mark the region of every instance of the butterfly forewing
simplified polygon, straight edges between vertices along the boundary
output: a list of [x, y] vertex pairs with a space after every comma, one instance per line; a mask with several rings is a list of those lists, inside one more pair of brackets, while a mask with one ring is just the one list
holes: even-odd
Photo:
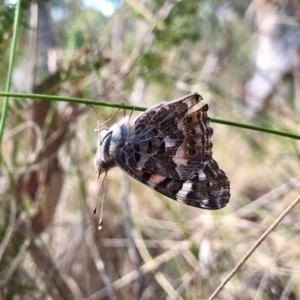
[[195, 93], [185, 97], [181, 99], [168, 102], [164, 102], [153, 107], [147, 110], [137, 118], [134, 124], [134, 128], [136, 133], [137, 134], [141, 132], [145, 133], [154, 129], [165, 128], [179, 120], [188, 112], [188, 110], [198, 103], [202, 98], [199, 94]]
[[[219, 209], [228, 203], [230, 195], [230, 184], [225, 174], [219, 167], [212, 157], [212, 146], [211, 137], [213, 132], [209, 124], [209, 119], [207, 115], [208, 105], [204, 106], [198, 110], [193, 112], [191, 108], [201, 100], [201, 96], [195, 93], [178, 100], [162, 103], [141, 114], [129, 128], [129, 122], [120, 122], [120, 128], [119, 132], [123, 132], [126, 137], [116, 133], [113, 141], [118, 141], [118, 151], [111, 152], [110, 154], [116, 164], [127, 173], [134, 178], [161, 193], [173, 199], [195, 207], [210, 209]], [[110, 145], [110, 149], [116, 149], [115, 145]], [[120, 143], [120, 139], [125, 140]]]
[[176, 179], [188, 179], [193, 175], [194, 171], [199, 169], [200, 166], [204, 167], [207, 161], [206, 152], [211, 153], [211, 143], [210, 138], [213, 130], [208, 126], [207, 109], [207, 105], [194, 113], [189, 113], [191, 108], [202, 99], [198, 94], [193, 94], [184, 98], [159, 105], [148, 110], [137, 119], [134, 124], [134, 129], [138, 128], [130, 138], [127, 147], [127, 152], [131, 152], [130, 146], [132, 146], [135, 153], [135, 166], [131, 165], [132, 168], [141, 169], [148, 169], [162, 176], [169, 177]]

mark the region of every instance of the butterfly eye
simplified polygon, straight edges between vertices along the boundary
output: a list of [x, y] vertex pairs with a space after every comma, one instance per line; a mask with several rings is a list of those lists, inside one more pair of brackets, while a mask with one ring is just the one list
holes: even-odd
[[195, 140], [190, 140], [189, 142], [189, 146], [193, 147], [193, 146], [197, 145], [196, 144]]
[[94, 158], [94, 165], [98, 178], [100, 177], [101, 173], [101, 165], [100, 167], [101, 162], [101, 158], [96, 155]]
[[104, 143], [105, 139], [109, 138], [108, 137], [112, 135], [112, 131], [109, 131], [102, 139], [100, 142], [100, 146], [101, 145]]
[[191, 117], [187, 117], [187, 119], [186, 117], [184, 121], [186, 125], [187, 124], [188, 124], [192, 122], [192, 118]]
[[195, 135], [196, 133], [196, 131], [193, 127], [191, 130], [190, 128], [189, 134], [191, 135]]
[[192, 149], [189, 149], [187, 152], [188, 155], [191, 156], [195, 155], [196, 154], [196, 150]]

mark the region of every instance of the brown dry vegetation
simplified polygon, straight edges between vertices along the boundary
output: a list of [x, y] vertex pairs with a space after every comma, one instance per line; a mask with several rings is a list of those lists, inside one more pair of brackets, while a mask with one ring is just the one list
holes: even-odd
[[[207, 299], [266, 229], [299, 194], [299, 144], [296, 140], [213, 123], [213, 155], [231, 182], [231, 199], [228, 206], [218, 211], [207, 211], [183, 205], [161, 195], [127, 176], [118, 167], [109, 172], [104, 207], [103, 230], [97, 231], [98, 214], [92, 214], [101, 183], [97, 178], [93, 166], [97, 135], [97, 117], [87, 105], [32, 99], [10, 98], [8, 115], [1, 149], [2, 159], [0, 178], [0, 299]], [[147, 107], [197, 91], [209, 105], [211, 117], [293, 132], [298, 132], [300, 92], [299, 10], [297, 1], [159, 1], [126, 1], [108, 18], [71, 0], [52, 4], [54, 20], [50, 18], [50, 4], [29, 2], [23, 7], [17, 59], [13, 80], [13, 91], [86, 98]], [[297, 205], [263, 242], [221, 292], [217, 299], [299, 299], [300, 224], [299, 219], [300, 209]], [[13, 22], [8, 16], [14, 12], [3, 8], [0, 15], [3, 20], [0, 71], [5, 79], [9, 55], [9, 44]], [[285, 47], [283, 67], [265, 64], [263, 72], [258, 66], [257, 56], [250, 57], [253, 49], [259, 47], [263, 62], [274, 56], [265, 49], [277, 49], [278, 45]], [[104, 122], [116, 111], [112, 108], [97, 106], [100, 122]], [[294, 22], [292, 27], [280, 27], [282, 17]], [[264, 79], [269, 80], [270, 90], [265, 90]], [[109, 125], [122, 117], [121, 111]], [[276, 62], [283, 59], [279, 50]], [[269, 20], [262, 27], [262, 20]]]

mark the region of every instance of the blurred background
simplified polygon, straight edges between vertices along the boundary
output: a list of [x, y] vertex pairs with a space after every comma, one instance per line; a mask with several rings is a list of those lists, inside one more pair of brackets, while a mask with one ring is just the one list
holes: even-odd
[[[0, 178], [0, 299], [207, 299], [264, 231], [299, 193], [300, 142], [286, 138], [213, 123], [213, 155], [231, 182], [231, 199], [227, 207], [218, 211], [207, 211], [187, 206], [167, 198], [130, 178], [117, 168], [109, 171], [103, 214], [103, 230], [97, 231], [99, 214], [93, 215], [93, 210], [101, 184], [96, 175], [93, 164], [97, 138], [97, 117], [91, 108], [83, 104], [73, 104], [35, 99], [10, 98], [8, 115], [1, 149], [2, 159]], [[299, 133], [300, 108], [300, 0], [294, 0], [139, 0], [71, 0], [35, 1], [25, 0], [22, 4], [17, 53], [13, 75], [12, 91], [95, 99], [107, 102], [147, 107], [195, 92], [200, 93], [209, 105], [210, 117]], [[225, 287], [217, 299], [300, 299], [300, 236], [299, 207], [296, 207], [269, 236]], [[0, 7], [0, 90], [4, 91], [10, 52], [15, 6], [13, 2], [0, 0]], [[110, 118], [116, 110], [111, 108], [95, 106], [102, 123]], [[120, 112], [108, 125], [123, 117]]]

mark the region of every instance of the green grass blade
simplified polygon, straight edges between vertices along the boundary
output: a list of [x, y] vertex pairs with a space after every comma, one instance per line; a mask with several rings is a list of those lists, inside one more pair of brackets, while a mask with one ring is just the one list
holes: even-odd
[[[22, 0], [19, 0], [16, 5], [15, 13], [14, 28], [12, 38], [11, 50], [10, 54], [8, 71], [6, 84], [5, 91], [9, 93], [11, 86], [12, 76], [14, 64], [16, 53], [17, 38], [19, 26], [20, 26], [20, 20], [21, 4]], [[2, 110], [2, 114], [0, 122], [0, 146], [2, 142], [2, 141], [5, 124], [7, 113], [8, 115], [8, 107], [9, 95], [5, 96]]]

